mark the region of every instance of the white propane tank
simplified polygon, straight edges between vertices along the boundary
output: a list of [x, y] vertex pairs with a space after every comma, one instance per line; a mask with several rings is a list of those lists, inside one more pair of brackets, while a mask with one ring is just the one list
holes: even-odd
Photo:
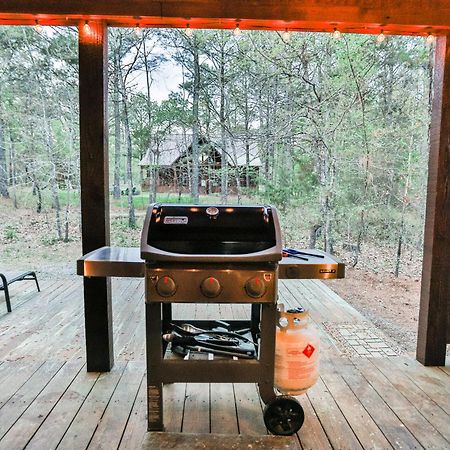
[[274, 383], [276, 388], [284, 394], [293, 395], [298, 395], [303, 393], [317, 381], [319, 374], [319, 338], [315, 329], [310, 323], [309, 313], [301, 307], [284, 311], [284, 304], [279, 304], [278, 319], [276, 334], [275, 363]]

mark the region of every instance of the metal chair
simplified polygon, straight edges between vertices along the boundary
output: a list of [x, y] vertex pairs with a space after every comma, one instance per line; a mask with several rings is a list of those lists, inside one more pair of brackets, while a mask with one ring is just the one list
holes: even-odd
[[0, 273], [0, 292], [1, 290], [5, 291], [5, 298], [8, 312], [12, 312], [8, 286], [9, 285], [17, 281], [21, 281], [34, 280], [36, 283], [37, 289], [40, 293], [40, 289], [36, 275], [35, 271], [29, 271], [25, 272], [6, 272]]

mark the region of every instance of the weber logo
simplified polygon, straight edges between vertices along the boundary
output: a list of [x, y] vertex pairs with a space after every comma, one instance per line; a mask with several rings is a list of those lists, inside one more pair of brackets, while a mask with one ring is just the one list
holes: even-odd
[[188, 217], [186, 216], [165, 216], [163, 222], [164, 224], [173, 225], [183, 225], [188, 224]]

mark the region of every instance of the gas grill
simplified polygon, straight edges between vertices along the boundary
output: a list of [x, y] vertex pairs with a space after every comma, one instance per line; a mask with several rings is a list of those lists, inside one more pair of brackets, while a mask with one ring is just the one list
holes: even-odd
[[[143, 229], [141, 244], [141, 256], [145, 261], [148, 399], [148, 428], [152, 431], [163, 430], [163, 383], [182, 382], [257, 382], [261, 398], [267, 404], [276, 398], [273, 387], [278, 263], [282, 257], [280, 226], [275, 208], [268, 206], [203, 206], [155, 204], [149, 207]], [[189, 321], [190, 325], [199, 333], [183, 332], [183, 323], [172, 320], [172, 303], [242, 303], [251, 305], [251, 321], [227, 321], [225, 335], [235, 336], [238, 342], [236, 334], [246, 330], [256, 349], [256, 357], [215, 358], [211, 360], [186, 360], [165, 358], [167, 343], [162, 341], [161, 335], [169, 336], [176, 328], [182, 335], [175, 333], [176, 339], [190, 342], [203, 336], [203, 343], [220, 342], [215, 331], [201, 333], [206, 329], [210, 330], [213, 325], [213, 321]], [[209, 348], [189, 347], [213, 353]]]
[[[163, 430], [163, 383], [184, 382], [220, 383], [224, 382], [257, 383], [260, 395], [265, 404], [264, 420], [268, 429], [275, 434], [292, 434], [301, 427], [304, 417], [302, 407], [293, 397], [276, 395], [274, 389], [275, 338], [277, 315], [277, 279], [318, 279], [341, 278], [345, 276], [345, 265], [331, 255], [316, 249], [299, 250], [281, 247], [280, 230], [276, 210], [269, 206], [206, 206], [154, 204], [149, 207], [143, 229], [140, 248], [102, 247], [83, 256], [77, 263], [77, 273], [86, 277], [145, 277], [146, 336], [148, 391], [148, 430]], [[206, 309], [209, 303], [236, 303], [247, 304], [251, 311], [250, 320], [231, 320], [226, 323], [210, 320], [182, 321], [172, 320], [172, 303], [195, 303]], [[105, 336], [110, 334], [110, 316], [104, 318], [105, 328], [99, 327]], [[107, 357], [111, 359], [113, 350], [111, 345]], [[172, 352], [186, 357], [170, 357]], [[91, 312], [86, 310], [87, 321]], [[169, 344], [173, 352], [167, 351]]]

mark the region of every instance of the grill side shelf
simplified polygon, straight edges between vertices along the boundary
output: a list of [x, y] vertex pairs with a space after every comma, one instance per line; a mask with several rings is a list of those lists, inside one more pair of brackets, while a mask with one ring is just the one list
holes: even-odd
[[116, 247], [105, 246], [95, 250], [83, 256], [77, 260], [77, 274], [88, 277], [144, 277], [145, 267], [145, 262], [140, 258], [140, 248]]
[[[295, 257], [283, 257], [279, 263], [278, 278], [281, 279], [334, 279], [345, 278], [345, 264], [338, 258], [320, 250], [314, 249], [308, 249], [303, 251], [308, 255], [305, 259], [299, 259]], [[317, 255], [317, 257], [311, 256], [313, 255]]]
[[[110, 247], [106, 246], [95, 250], [83, 256], [77, 260], [77, 274], [82, 276], [91, 277], [144, 277], [145, 267], [145, 261], [140, 258], [140, 248], [116, 247]], [[345, 278], [345, 265], [337, 258], [319, 250], [313, 250], [305, 250], [309, 253], [315, 254], [323, 256], [323, 258], [308, 257], [308, 261], [306, 261], [291, 257], [284, 257], [279, 263], [279, 270], [278, 275], [279, 279], [324, 279]]]

